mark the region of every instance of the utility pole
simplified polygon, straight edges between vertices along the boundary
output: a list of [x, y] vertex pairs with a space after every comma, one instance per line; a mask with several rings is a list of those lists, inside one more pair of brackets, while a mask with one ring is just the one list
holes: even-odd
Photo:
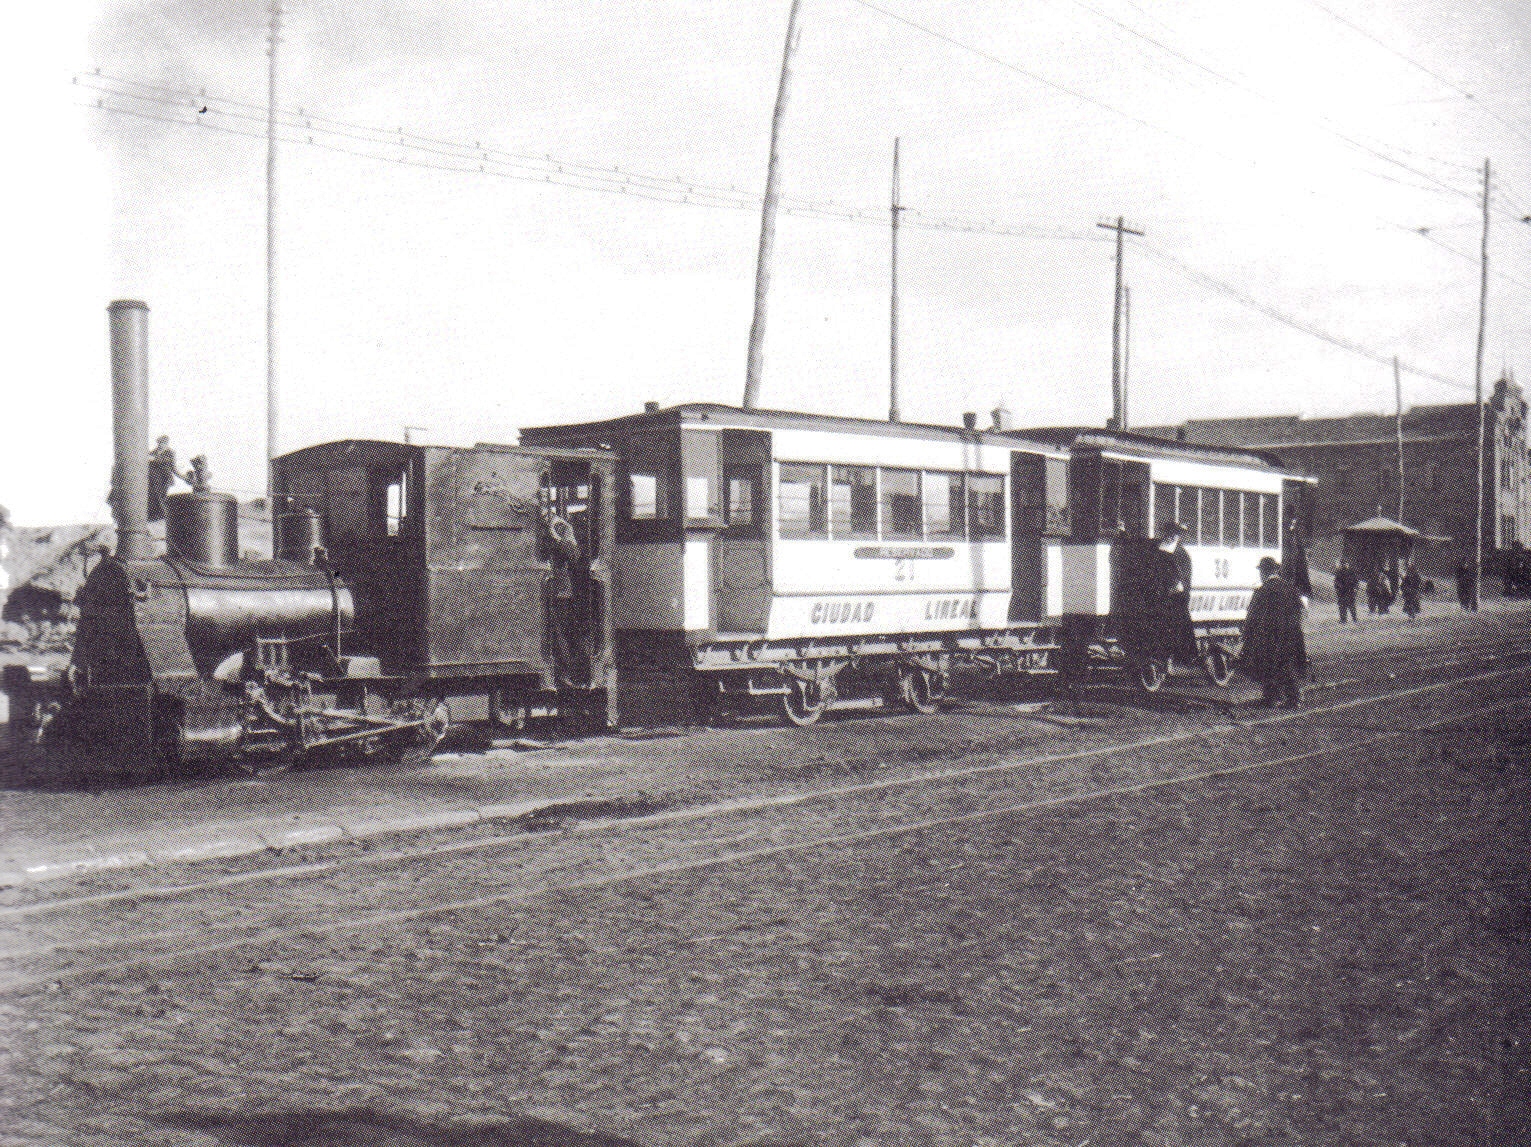
[[1117, 430], [1127, 431], [1125, 399], [1122, 382], [1121, 357], [1121, 339], [1123, 292], [1123, 236], [1127, 234], [1142, 237], [1144, 232], [1125, 227], [1123, 218], [1118, 216], [1115, 223], [1097, 223], [1098, 227], [1116, 231], [1115, 256], [1115, 287], [1113, 317], [1112, 393], [1113, 403], [1113, 424]]
[[758, 406], [763, 366], [763, 348], [766, 326], [766, 312], [779, 192], [779, 136], [788, 101], [792, 63], [799, 37], [798, 16], [801, 0], [791, 0], [786, 38], [771, 129], [766, 186], [764, 194], [755, 286], [754, 310], [749, 339], [746, 385], [742, 406], [749, 410]]
[[1483, 170], [1482, 231], [1480, 254], [1480, 293], [1475, 365], [1475, 396], [1477, 420], [1477, 509], [1475, 525], [1475, 546], [1474, 559], [1475, 593], [1481, 592], [1485, 497], [1484, 459], [1485, 451], [1485, 414], [1483, 398], [1483, 365], [1485, 344], [1488, 261], [1489, 208], [1490, 196], [1490, 163], [1486, 157]]
[[267, 475], [266, 487], [268, 506], [274, 524], [276, 514], [273, 463], [279, 449], [279, 402], [277, 324], [278, 285], [277, 214], [277, 141], [278, 51], [281, 15], [280, 0], [272, 0], [270, 9], [266, 181], [267, 294], [266, 325]]
[[1121, 385], [1122, 405], [1120, 430], [1128, 430], [1129, 402], [1130, 346], [1131, 312], [1130, 299], [1130, 286], [1124, 286], [1122, 289], [1123, 297], [1122, 380]]
[[1393, 356], [1393, 372], [1395, 387], [1395, 423], [1397, 454], [1397, 514], [1396, 519], [1400, 524], [1404, 524], [1404, 507], [1405, 503], [1404, 484], [1405, 479], [1400, 368], [1398, 357]]
[[900, 422], [898, 343], [899, 339], [898, 254], [899, 219], [903, 209], [900, 201], [899, 138], [895, 137], [893, 155], [891, 209], [891, 281], [890, 304], [890, 393], [889, 422]]

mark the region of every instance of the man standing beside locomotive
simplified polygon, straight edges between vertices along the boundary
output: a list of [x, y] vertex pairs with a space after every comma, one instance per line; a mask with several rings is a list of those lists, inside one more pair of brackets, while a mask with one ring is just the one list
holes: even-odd
[[1262, 704], [1297, 709], [1301, 703], [1300, 679], [1306, 672], [1307, 659], [1303, 626], [1303, 602], [1298, 590], [1281, 576], [1279, 562], [1267, 555], [1257, 565], [1263, 582], [1252, 596], [1243, 628], [1243, 646], [1240, 666], [1244, 673], [1263, 687]]

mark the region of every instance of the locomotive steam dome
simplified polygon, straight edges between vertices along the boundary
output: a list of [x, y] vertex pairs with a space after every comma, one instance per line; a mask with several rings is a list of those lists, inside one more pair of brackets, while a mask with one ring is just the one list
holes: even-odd
[[166, 500], [166, 544], [169, 555], [206, 568], [227, 568], [239, 562], [238, 501], [231, 493], [194, 492], [171, 495]]

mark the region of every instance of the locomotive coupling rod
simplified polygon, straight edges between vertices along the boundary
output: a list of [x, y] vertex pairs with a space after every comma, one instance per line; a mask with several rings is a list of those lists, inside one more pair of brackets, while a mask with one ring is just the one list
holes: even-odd
[[373, 727], [349, 733], [306, 742], [302, 747], [304, 751], [336, 744], [366, 739], [391, 732], [422, 728], [427, 721], [423, 719], [418, 721], [394, 723], [382, 728]]
[[330, 710], [326, 709], [317, 711], [318, 716], [348, 720], [354, 722], [362, 722], [381, 727], [385, 729], [405, 727], [409, 725], [420, 724], [423, 720], [401, 722], [395, 719], [374, 716], [340, 710]]

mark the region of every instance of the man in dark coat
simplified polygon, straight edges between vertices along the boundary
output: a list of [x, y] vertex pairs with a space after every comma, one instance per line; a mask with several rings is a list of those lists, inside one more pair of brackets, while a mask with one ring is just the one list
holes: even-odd
[[1153, 608], [1157, 616], [1157, 653], [1163, 657], [1177, 659], [1184, 665], [1196, 665], [1200, 657], [1189, 608], [1192, 573], [1191, 557], [1182, 544], [1183, 527], [1171, 521], [1162, 531], [1160, 543], [1150, 558], [1152, 564]]
[[1357, 621], [1356, 605], [1359, 580], [1354, 570], [1342, 559], [1336, 569], [1334, 575], [1334, 586], [1340, 622], [1344, 623], [1348, 619], [1353, 622]]
[[1411, 619], [1415, 618], [1421, 611], [1422, 580], [1415, 566], [1410, 562], [1401, 578], [1400, 587], [1404, 612]]
[[1464, 561], [1456, 568], [1455, 577], [1458, 600], [1462, 610], [1475, 612], [1478, 608], [1478, 590], [1476, 569], [1472, 562]]
[[171, 486], [178, 476], [174, 450], [170, 447], [168, 436], [161, 435], [158, 439], [155, 447], [150, 453], [148, 463], [148, 520], [152, 522], [165, 520], [165, 501]]
[[1262, 704], [1296, 709], [1301, 703], [1300, 677], [1306, 672], [1307, 659], [1302, 617], [1303, 607], [1301, 594], [1280, 575], [1280, 563], [1267, 556], [1257, 564], [1263, 583], [1253, 594], [1243, 628], [1243, 644], [1240, 667], [1247, 676], [1261, 684], [1263, 692]]

